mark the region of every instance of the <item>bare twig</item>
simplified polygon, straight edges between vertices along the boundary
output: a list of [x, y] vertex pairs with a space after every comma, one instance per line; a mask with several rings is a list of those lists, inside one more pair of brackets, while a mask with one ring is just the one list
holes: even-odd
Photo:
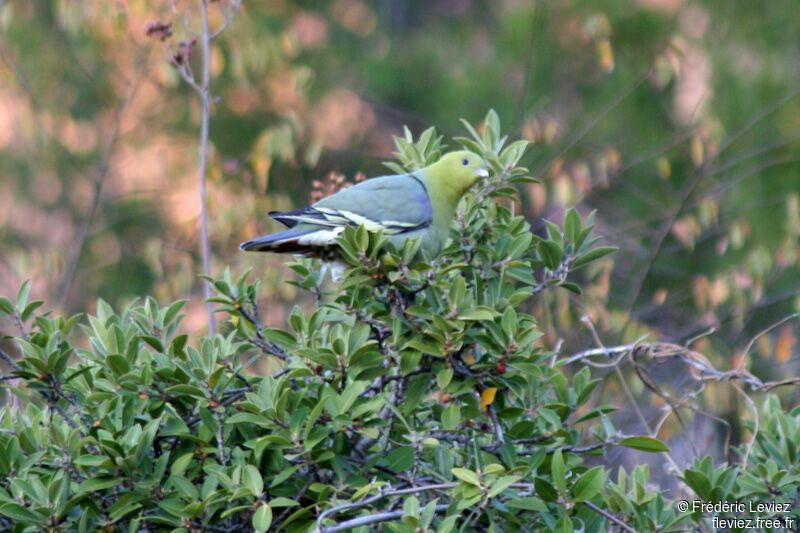
[[46, 398], [50, 407], [59, 413], [69, 426], [73, 429], [77, 429], [78, 427], [77, 423], [75, 422], [61, 405], [60, 406], [56, 397], [52, 395], [48, 395]]
[[[405, 515], [403, 511], [391, 511], [387, 512], [377, 513], [356, 518], [337, 524], [333, 526], [325, 527], [319, 531], [326, 533], [331, 533], [348, 530], [354, 528], [382, 522], [393, 521], [401, 518]], [[435, 507], [436, 512], [446, 511], [450, 504], [437, 504]]]
[[223, 466], [227, 466], [228, 462], [225, 452], [224, 446], [223, 425], [222, 413], [218, 409], [214, 409], [213, 412], [214, 417], [217, 423], [217, 428], [216, 437], [218, 449], [218, 454], [220, 462]]
[[[619, 365], [615, 364], [613, 369], [626, 396], [643, 427], [647, 431], [649, 436], [656, 437], [656, 434], [646, 419], [634, 397], [630, 388], [625, 380]], [[587, 326], [591, 332], [599, 346], [603, 346], [598, 334], [588, 315], [581, 319]], [[667, 460], [677, 473], [680, 469], [670, 454], [671, 453], [664, 451], [663, 453]], [[633, 350], [629, 352], [629, 354], [634, 354]]]
[[499, 422], [495, 408], [493, 404], [488, 405], [488, 412], [492, 421], [494, 427], [497, 445], [502, 446], [505, 442], [505, 440], [501, 424]]
[[[665, 239], [677, 218], [688, 205], [689, 201], [700, 182], [709, 175], [709, 171], [712, 164], [719, 160], [722, 154], [743, 135], [764, 118], [772, 113], [786, 103], [800, 94], [800, 86], [796, 86], [783, 97], [753, 116], [745, 125], [729, 136], [720, 146], [716, 153], [702, 164], [690, 175], [689, 179], [682, 192], [679, 200], [669, 213], [657, 232], [654, 245], [650, 249], [646, 263], [637, 276], [632, 285], [634, 288], [629, 299], [627, 307], [630, 313], [638, 301], [645, 282], [658, 256], [661, 252]], [[620, 339], [624, 333], [626, 328], [621, 328]]]
[[4, 350], [0, 349], [0, 357], [5, 361], [15, 370], [22, 370], [22, 367], [7, 353]]
[[286, 362], [291, 362], [292, 358], [287, 354], [283, 348], [265, 339], [261, 332], [262, 326], [255, 312], [251, 313], [241, 306], [238, 310], [240, 314], [256, 329], [255, 338], [248, 339], [265, 354], [274, 356]]
[[[637, 341], [636, 343], [611, 347], [603, 347], [590, 349], [574, 354], [567, 358], [566, 364], [571, 364], [580, 361], [584, 361], [590, 364], [589, 358], [603, 355], [610, 359], [614, 355], [622, 354], [623, 356], [635, 348], [641, 341]], [[607, 366], [607, 363], [599, 364], [596, 363], [592, 365], [603, 366]]]
[[62, 398], [70, 404], [87, 429], [91, 429], [92, 423], [83, 412], [83, 410], [74, 397], [63, 392], [59, 383], [52, 377], [47, 380], [48, 384], [58, 397]]
[[30, 341], [30, 336], [28, 332], [25, 328], [22, 318], [19, 312], [15, 310], [13, 316], [14, 321], [16, 326], [19, 331], [22, 338], [27, 341]]
[[[209, 31], [208, 14], [208, 0], [201, 0], [202, 30], [201, 40], [202, 44], [202, 68], [201, 95], [202, 107], [200, 161], [200, 191], [201, 213], [201, 239], [203, 271], [206, 276], [210, 276], [210, 250], [208, 232], [207, 193], [207, 169], [208, 147], [210, 103], [210, 42], [211, 36]], [[216, 331], [213, 302], [206, 302], [209, 324], [209, 335], [214, 335]], [[211, 282], [204, 279], [204, 290], [205, 298], [209, 299], [212, 295]]]
[[636, 530], [621, 520], [610, 513], [599, 507], [589, 501], [584, 501], [580, 503], [582, 503], [595, 512], [599, 514], [617, 525], [622, 529], [631, 533], [636, 533]]
[[614, 109], [629, 96], [644, 82], [651, 76], [652, 69], [648, 69], [645, 73], [640, 75], [631, 85], [629, 88], [622, 93], [610, 104], [590, 118], [579, 132], [569, 140], [569, 141], [556, 155], [550, 158], [534, 175], [542, 175], [545, 169], [561, 158], [584, 138], [594, 127], [599, 122], [612, 110]]
[[110, 170], [109, 161], [113, 150], [119, 137], [124, 113], [137, 93], [140, 85], [141, 76], [146, 59], [142, 58], [138, 63], [138, 69], [127, 94], [119, 105], [116, 110], [112, 129], [97, 165], [93, 187], [92, 198], [88, 210], [83, 219], [76, 235], [76, 243], [73, 248], [73, 254], [68, 264], [61, 288], [60, 304], [62, 308], [66, 303], [75, 275], [89, 227], [99, 205], [104, 184]]
[[[350, 525], [345, 528], [339, 528], [342, 524], [328, 527], [324, 527], [322, 523], [324, 519], [346, 510], [365, 506], [387, 497], [418, 493], [421, 492], [454, 488], [458, 484], [454, 483], [441, 483], [394, 490], [381, 490], [376, 494], [367, 498], [363, 498], [355, 502], [344, 504], [330, 508], [320, 514], [317, 519], [317, 526], [314, 533], [328, 533], [354, 527], [357, 526]], [[393, 520], [397, 518], [387, 518], [379, 521]], [[374, 522], [365, 522], [365, 524], [376, 523]]]
[[[216, 30], [211, 33], [210, 38], [214, 39], [220, 34], [229, 26], [238, 10], [240, 4], [240, 0], [231, 0], [230, 4], [225, 4], [222, 2], [216, 2], [225, 17], [225, 21]], [[226, 12], [226, 6], [230, 7]]]
[[754, 343], [755, 343], [757, 339], [786, 322], [799, 316], [800, 316], [797, 312], [790, 315], [771, 325], [760, 332], [751, 339], [746, 348], [736, 368], [736, 372], [740, 372], [745, 368], [745, 363]]

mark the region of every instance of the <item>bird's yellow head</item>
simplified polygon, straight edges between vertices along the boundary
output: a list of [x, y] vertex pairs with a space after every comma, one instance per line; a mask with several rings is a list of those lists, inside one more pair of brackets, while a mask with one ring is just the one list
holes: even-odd
[[485, 163], [479, 155], [469, 151], [462, 150], [448, 153], [444, 155], [441, 159], [431, 166], [436, 179], [446, 183], [449, 188], [455, 192], [462, 194], [468, 189], [480, 178], [486, 178], [489, 174], [485, 167]]

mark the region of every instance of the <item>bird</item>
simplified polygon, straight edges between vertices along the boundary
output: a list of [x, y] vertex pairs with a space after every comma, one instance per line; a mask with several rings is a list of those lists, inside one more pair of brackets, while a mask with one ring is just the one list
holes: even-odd
[[309, 206], [286, 212], [270, 211], [269, 216], [287, 226], [287, 230], [258, 237], [240, 244], [241, 251], [260, 252], [289, 253], [332, 260], [336, 255], [336, 240], [347, 226], [363, 226], [370, 232], [382, 230], [392, 244], [399, 250], [407, 239], [420, 238], [420, 251], [428, 259], [432, 259], [440, 253], [448, 237], [450, 228], [459, 200], [478, 180], [489, 176], [484, 160], [473, 152], [462, 150], [447, 153], [433, 164], [407, 174], [388, 175], [369, 179], [324, 198]]

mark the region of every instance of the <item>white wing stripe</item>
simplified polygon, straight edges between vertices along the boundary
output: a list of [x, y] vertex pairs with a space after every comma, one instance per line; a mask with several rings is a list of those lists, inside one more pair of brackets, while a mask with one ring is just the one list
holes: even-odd
[[326, 208], [314, 208], [321, 216], [298, 215], [286, 216], [283, 218], [294, 220], [301, 224], [303, 222], [315, 225], [334, 228], [338, 228], [349, 225], [357, 226], [362, 225], [369, 231], [376, 231], [383, 229], [388, 235], [400, 233], [409, 228], [417, 228], [425, 225], [420, 223], [389, 220], [383, 221], [376, 221], [353, 212]]

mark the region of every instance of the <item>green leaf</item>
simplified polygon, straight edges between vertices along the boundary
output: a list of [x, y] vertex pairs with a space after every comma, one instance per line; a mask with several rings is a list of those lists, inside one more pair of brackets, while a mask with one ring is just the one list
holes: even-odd
[[552, 222], [548, 220], [544, 220], [548, 230], [549, 240], [557, 244], [560, 249], [563, 249], [564, 245], [564, 241], [561, 230], [557, 225]]
[[565, 514], [561, 516], [559, 520], [552, 529], [553, 533], [573, 533], [574, 530], [572, 522], [569, 516]]
[[45, 303], [41, 300], [36, 301], [32, 302], [25, 307], [24, 311], [21, 312], [21, 320], [24, 322], [28, 320], [32, 315], [35, 310]]
[[597, 466], [583, 473], [575, 484], [572, 489], [572, 493], [574, 501], [584, 501], [593, 498], [602, 488], [605, 478], [605, 472], [603, 466]]
[[440, 389], [445, 389], [452, 379], [454, 372], [452, 368], [446, 368], [437, 373], [437, 384]]
[[554, 502], [558, 500], [559, 496], [557, 491], [551, 483], [545, 479], [537, 476], [534, 480], [534, 485], [537, 495], [546, 501]]
[[572, 270], [576, 270], [587, 264], [603, 257], [617, 250], [617, 247], [607, 246], [595, 248], [587, 252], [576, 259], [572, 265]]
[[168, 388], [167, 391], [169, 394], [180, 395], [186, 395], [193, 396], [199, 398], [206, 398], [206, 394], [203, 390], [197, 387], [190, 385], [175, 385]]
[[543, 240], [539, 242], [539, 252], [544, 263], [550, 270], [556, 270], [562, 261], [563, 255], [563, 250], [558, 244], [550, 240]]
[[453, 468], [452, 471], [453, 475], [459, 479], [467, 483], [480, 487], [481, 483], [479, 476], [474, 472], [468, 469], [462, 468]]
[[581, 295], [582, 291], [580, 287], [576, 284], [569, 282], [565, 282], [558, 285], [561, 287], [577, 295]]
[[545, 513], [549, 511], [548, 507], [539, 497], [529, 497], [515, 498], [504, 502], [507, 507], [527, 510]]
[[383, 461], [386, 465], [389, 468], [396, 471], [403, 471], [408, 470], [414, 466], [414, 451], [413, 447], [403, 446], [402, 447], [398, 447], [389, 452]]
[[125, 374], [131, 370], [130, 365], [126, 359], [122, 355], [116, 354], [111, 354], [107, 357], [106, 361], [109, 367], [115, 375], [119, 376], [120, 375]]
[[4, 516], [20, 522], [21, 524], [34, 525], [39, 524], [44, 526], [46, 517], [27, 508], [15, 503], [6, 503], [0, 507], [0, 516]]
[[275, 328], [264, 328], [261, 332], [266, 339], [280, 345], [287, 346], [294, 346], [296, 342], [295, 336], [286, 331]]
[[17, 298], [17, 302], [16, 309], [21, 313], [24, 309], [26, 307], [29, 296], [30, 295], [31, 285], [29, 280], [26, 280], [22, 285], [18, 293]]
[[405, 500], [403, 506], [403, 512], [404, 516], [408, 517], [419, 518], [420, 505], [419, 501], [416, 497], [412, 495]]
[[243, 473], [243, 482], [254, 497], [258, 497], [262, 494], [264, 487], [262, 476], [255, 466], [249, 464], [245, 466]]
[[269, 528], [272, 522], [272, 511], [270, 506], [266, 503], [262, 503], [253, 516], [252, 521], [253, 528], [260, 533], [266, 532]]
[[511, 485], [521, 479], [520, 476], [514, 475], [504, 476], [500, 478], [492, 484], [487, 494], [487, 498], [492, 498], [498, 495], [505, 490]]
[[[701, 498], [706, 496], [710, 493], [711, 487], [709, 479], [703, 473], [691, 470], [686, 470], [684, 473], [684, 479], [687, 485]], [[757, 491], [763, 490], [763, 484], [759, 481], [755, 486]]]
[[557, 449], [552, 455], [551, 464], [551, 475], [555, 486], [561, 494], [566, 491], [566, 483], [565, 466], [563, 456], [561, 449]]
[[102, 490], [116, 486], [122, 483], [123, 479], [119, 477], [96, 477], [94, 478], [90, 478], [82, 482], [78, 487], [78, 492], [90, 492]]
[[117, 521], [142, 507], [140, 501], [146, 498], [147, 496], [130, 494], [124, 494], [116, 500], [109, 510], [109, 518], [113, 521]]
[[442, 423], [445, 429], [451, 431], [457, 428], [461, 421], [461, 412], [459, 406], [452, 403], [443, 410], [442, 415]]
[[276, 497], [269, 501], [270, 507], [290, 507], [300, 505], [297, 501], [287, 498], [283, 497]]
[[458, 315], [458, 320], [471, 320], [475, 321], [492, 320], [496, 314], [491, 309], [483, 308], [474, 308], [466, 311]]
[[575, 208], [571, 207], [566, 211], [564, 222], [564, 233], [569, 242], [575, 244], [581, 229], [581, 220], [580, 216]]
[[643, 436], [638, 436], [634, 437], [629, 437], [622, 439], [619, 443], [619, 445], [647, 452], [669, 452], [670, 448], [666, 444], [659, 440], [654, 438]]

